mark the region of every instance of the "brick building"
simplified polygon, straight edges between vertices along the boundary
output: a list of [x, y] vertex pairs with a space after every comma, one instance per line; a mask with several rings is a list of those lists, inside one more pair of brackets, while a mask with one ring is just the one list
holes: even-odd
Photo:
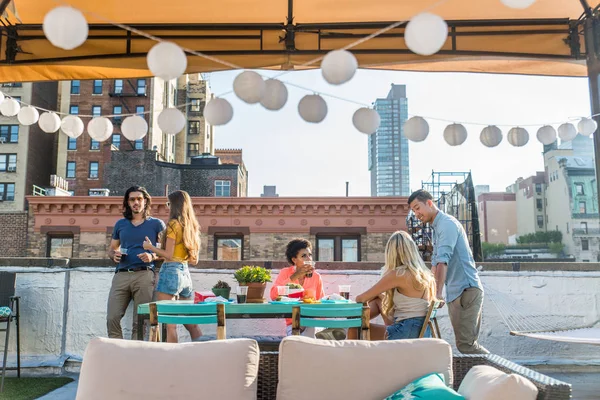
[[[337, 261], [383, 261], [385, 245], [391, 233], [399, 229], [406, 229], [405, 222], [409, 210], [404, 197], [361, 198], [357, 197], [295, 198], [224, 198], [194, 197], [194, 210], [201, 225], [201, 260], [233, 259], [244, 260], [285, 260], [285, 247], [290, 240], [296, 237], [303, 237], [313, 242], [315, 259], [322, 262]], [[28, 221], [27, 257], [72, 255], [73, 258], [105, 258], [114, 223], [122, 216], [122, 197], [29, 197], [30, 215]], [[152, 215], [165, 220], [169, 217], [165, 197], [153, 197]]]
[[[143, 151], [131, 153], [117, 152], [111, 152], [111, 162], [105, 166], [105, 183], [111, 194], [117, 196], [123, 195], [127, 189], [133, 185], [143, 185], [154, 196], [159, 196], [174, 190], [186, 190], [191, 196], [208, 197], [247, 197], [248, 175], [241, 157], [241, 150], [235, 151], [241, 163], [237, 164], [222, 164], [219, 157], [206, 154], [191, 158], [191, 164], [178, 164], [159, 161], [155, 151]], [[232, 157], [229, 161], [235, 161]]]

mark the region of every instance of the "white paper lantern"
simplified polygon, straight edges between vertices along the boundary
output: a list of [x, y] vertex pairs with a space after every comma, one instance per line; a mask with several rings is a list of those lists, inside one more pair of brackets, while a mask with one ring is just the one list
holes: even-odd
[[358, 109], [353, 115], [352, 121], [357, 130], [362, 133], [368, 134], [372, 134], [376, 132], [380, 125], [380, 117], [378, 113], [374, 110], [369, 108], [364, 107]]
[[501, 0], [502, 3], [506, 6], [510, 8], [517, 9], [525, 9], [532, 5], [536, 0]]
[[306, 122], [315, 123], [319, 123], [323, 121], [327, 115], [328, 109], [327, 105], [324, 99], [319, 95], [307, 95], [302, 98], [298, 105], [298, 111], [300, 115]]
[[187, 60], [185, 52], [176, 44], [171, 42], [159, 42], [151, 48], [147, 55], [147, 64], [150, 70], [154, 75], [167, 81], [178, 77], [185, 73], [187, 66]]
[[437, 53], [443, 46], [447, 40], [448, 32], [448, 27], [444, 19], [435, 14], [424, 12], [413, 17], [408, 23], [405, 30], [405, 42], [407, 47], [414, 53], [426, 56]]
[[269, 110], [275, 111], [280, 109], [286, 104], [288, 97], [288, 92], [286, 87], [281, 81], [274, 79], [269, 79], [265, 81], [265, 90], [261, 99], [260, 102], [263, 107]]
[[549, 145], [555, 142], [557, 137], [557, 135], [556, 130], [551, 126], [547, 125], [540, 127], [536, 134], [537, 138], [539, 142], [545, 145]]
[[20, 109], [20, 103], [15, 100], [11, 98], [5, 98], [0, 105], [0, 111], [4, 116], [11, 117], [15, 116], [19, 113]]
[[147, 135], [148, 129], [148, 125], [145, 119], [138, 115], [133, 115], [135, 116], [130, 116], [124, 119], [121, 126], [121, 132], [128, 140], [133, 141], [141, 139]]
[[447, 143], [451, 146], [457, 146], [463, 144], [467, 138], [468, 134], [466, 128], [462, 124], [458, 124], [454, 123], [455, 124], [448, 125], [445, 129], [443, 133], [444, 138]]
[[498, 146], [502, 141], [503, 137], [502, 132], [497, 126], [486, 126], [482, 131], [480, 135], [480, 140], [483, 145], [490, 148]]
[[95, 117], [91, 120], [90, 120], [87, 126], [87, 131], [91, 138], [99, 142], [105, 141], [111, 137], [113, 133], [113, 126], [111, 122], [108, 118], [104, 117]]
[[510, 144], [516, 147], [521, 147], [527, 144], [529, 140], [529, 135], [526, 129], [519, 127], [514, 127], [508, 132], [507, 139]]
[[84, 124], [80, 117], [73, 115], [69, 115], [64, 117], [61, 123], [61, 130], [68, 136], [72, 138], [77, 138], [83, 133], [84, 129]]
[[321, 71], [324, 78], [328, 83], [335, 85], [340, 85], [352, 79], [358, 67], [358, 63], [355, 56], [350, 52], [346, 50], [333, 50], [326, 54], [321, 63]]
[[406, 121], [403, 126], [404, 136], [409, 140], [416, 142], [420, 142], [424, 141], [427, 137], [429, 133], [429, 126], [426, 120], [418, 116], [414, 116]]
[[558, 135], [563, 142], [570, 141], [574, 139], [577, 135], [577, 131], [574, 125], [570, 123], [564, 123], [559, 126], [558, 131]]
[[214, 126], [224, 125], [228, 123], [232, 119], [233, 115], [233, 109], [230, 103], [226, 99], [220, 98], [214, 98], [209, 101], [205, 107], [204, 111], [204, 115], [207, 121], [210, 124]]
[[166, 108], [159, 114], [158, 119], [158, 125], [161, 130], [165, 133], [170, 135], [174, 135], [179, 133], [184, 130], [186, 123], [186, 118], [180, 110], [176, 108]]
[[17, 117], [21, 125], [27, 126], [35, 124], [39, 119], [39, 114], [38, 110], [34, 107], [30, 106], [26, 106], [20, 110]]
[[238, 98], [249, 104], [254, 104], [260, 102], [265, 92], [265, 83], [262, 77], [257, 73], [253, 71], [245, 71], [236, 76], [233, 83], [233, 89]]
[[67, 6], [60, 6], [53, 9], [45, 15], [43, 23], [43, 31], [47, 39], [55, 46], [65, 50], [71, 50], [77, 48], [85, 42], [88, 36], [88, 24], [83, 14], [77, 9]]
[[58, 131], [61, 125], [61, 121], [59, 116], [53, 112], [45, 112], [40, 115], [38, 123], [40, 129], [46, 133], [54, 133]]
[[595, 120], [592, 118], [581, 118], [581, 119], [578, 124], [577, 129], [579, 133], [586, 136], [590, 136], [590, 135], [595, 133], [597, 128], [597, 124]]

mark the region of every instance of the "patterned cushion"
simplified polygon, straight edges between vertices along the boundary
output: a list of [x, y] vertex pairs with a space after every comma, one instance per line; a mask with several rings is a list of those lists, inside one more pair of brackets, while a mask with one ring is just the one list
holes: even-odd
[[414, 381], [386, 398], [385, 400], [413, 400], [420, 399], [443, 400], [464, 400], [465, 398], [450, 388], [446, 387], [443, 375], [438, 373], [433, 373], [424, 376]]
[[0, 318], [6, 318], [10, 316], [11, 316], [12, 312], [10, 308], [8, 307], [0, 307]]

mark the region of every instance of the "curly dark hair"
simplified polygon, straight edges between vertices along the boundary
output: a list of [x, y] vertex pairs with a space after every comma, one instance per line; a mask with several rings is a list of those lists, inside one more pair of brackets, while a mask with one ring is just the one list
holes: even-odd
[[150, 216], [151, 210], [151, 197], [145, 188], [140, 186], [131, 186], [126, 192], [124, 196], [123, 203], [123, 215], [125, 219], [132, 220], [133, 218], [133, 213], [129, 204], [129, 197], [130, 193], [135, 192], [141, 192], [145, 200], [145, 207], [143, 211], [143, 217], [146, 218]]
[[288, 262], [292, 265], [294, 264], [291, 258], [295, 258], [300, 251], [304, 249], [312, 249], [312, 245], [307, 239], [297, 238], [292, 240], [287, 244], [286, 251], [286, 257]]

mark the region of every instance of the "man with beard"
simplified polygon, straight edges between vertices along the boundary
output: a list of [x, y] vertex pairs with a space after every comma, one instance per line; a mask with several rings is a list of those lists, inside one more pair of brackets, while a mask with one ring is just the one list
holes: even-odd
[[437, 289], [436, 297], [443, 301], [442, 292], [445, 283], [449, 315], [452, 326], [455, 333], [456, 345], [460, 352], [470, 354], [485, 354], [489, 352], [477, 342], [480, 330], [484, 294], [465, 230], [457, 219], [439, 210], [433, 202], [433, 198], [430, 193], [421, 189], [411, 194], [408, 201], [409, 206], [421, 222], [431, 224], [433, 231], [433, 245], [432, 266], [431, 270], [436, 279]]
[[159, 234], [166, 229], [163, 220], [150, 217], [151, 198], [145, 188], [138, 186], [133, 186], [126, 191], [123, 202], [124, 218], [119, 220], [114, 226], [110, 248], [108, 254], [113, 261], [118, 263], [112, 282], [107, 307], [107, 321], [108, 337], [113, 338], [123, 338], [121, 326], [121, 321], [132, 298], [134, 306], [132, 338], [136, 338], [137, 330], [144, 327], [137, 327], [137, 305], [152, 301], [155, 278], [153, 261], [157, 258], [155, 253], [144, 250], [143, 245], [145, 238], [148, 237], [154, 246], [158, 242]]

